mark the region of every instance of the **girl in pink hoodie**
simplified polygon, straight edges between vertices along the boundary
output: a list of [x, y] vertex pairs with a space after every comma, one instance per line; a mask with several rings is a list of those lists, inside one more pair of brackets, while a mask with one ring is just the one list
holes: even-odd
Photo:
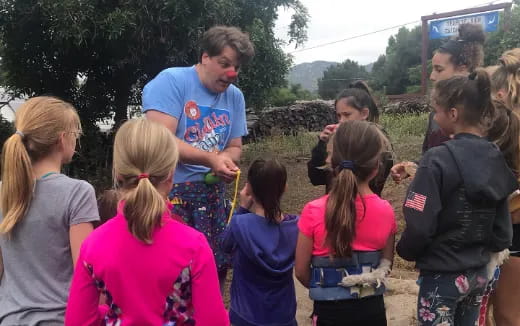
[[[172, 218], [165, 196], [171, 191], [174, 170], [178, 160], [178, 151], [173, 135], [164, 126], [145, 120], [140, 119], [127, 122], [118, 130], [115, 140], [113, 169], [115, 181], [122, 195], [116, 216], [95, 230], [83, 243], [71, 287], [67, 309], [65, 325], [154, 325], [167, 326], [196, 325], [226, 326], [230, 323], [220, 293], [216, 267], [212, 252], [204, 235]], [[106, 303], [99, 306], [100, 298]]]

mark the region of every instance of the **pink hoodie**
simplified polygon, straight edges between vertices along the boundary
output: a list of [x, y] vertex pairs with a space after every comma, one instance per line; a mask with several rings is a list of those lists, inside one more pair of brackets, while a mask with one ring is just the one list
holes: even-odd
[[[65, 325], [77, 326], [84, 325], [100, 325], [103, 319], [107, 321], [107, 325], [148, 325], [169, 326], [192, 325], [193, 319], [197, 326], [229, 326], [228, 315], [223, 303], [219, 288], [218, 277], [213, 254], [204, 235], [192, 228], [172, 219], [167, 212], [162, 219], [162, 225], [154, 231], [151, 244], [146, 244], [134, 237], [128, 230], [127, 222], [120, 210], [116, 216], [92, 232], [82, 245], [70, 290], [70, 295], [66, 312]], [[100, 291], [106, 300], [106, 304], [99, 306]]]

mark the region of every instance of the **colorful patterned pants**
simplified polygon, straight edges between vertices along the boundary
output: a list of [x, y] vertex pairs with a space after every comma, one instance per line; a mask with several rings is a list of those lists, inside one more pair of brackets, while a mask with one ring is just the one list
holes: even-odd
[[203, 233], [206, 237], [214, 253], [216, 264], [219, 272], [224, 271], [230, 267], [231, 260], [230, 255], [224, 253], [221, 248], [221, 235], [226, 227], [230, 206], [225, 198], [225, 187], [224, 183], [220, 183], [209, 185], [203, 182], [187, 182], [174, 185], [170, 195], [170, 200], [173, 205], [172, 212], [183, 218], [186, 223]]
[[428, 326], [432, 325], [443, 326], [472, 326], [476, 325], [482, 300], [488, 282], [486, 268], [485, 267], [474, 270], [470, 270], [460, 273], [451, 273], [421, 272], [419, 280], [420, 286], [417, 309], [419, 325]]

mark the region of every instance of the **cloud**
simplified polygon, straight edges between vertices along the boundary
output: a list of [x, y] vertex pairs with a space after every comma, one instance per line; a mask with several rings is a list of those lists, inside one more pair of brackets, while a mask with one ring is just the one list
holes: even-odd
[[[409, 22], [417, 21], [417, 23], [406, 26], [409, 28], [419, 24], [421, 16], [479, 6], [486, 5], [480, 0], [460, 0], [456, 2], [448, 0], [424, 1], [412, 0], [398, 1], [369, 1], [319, 0], [300, 0], [307, 8], [311, 17], [308, 27], [308, 40], [304, 47], [306, 48], [363, 34]], [[398, 28], [366, 36], [351, 40], [306, 51], [292, 53], [295, 64], [320, 60], [334, 61], [341, 62], [347, 59], [355, 60], [362, 64], [367, 64], [376, 60], [379, 55], [384, 54], [389, 37], [397, 32]], [[275, 29], [277, 37], [285, 40], [292, 12], [280, 8], [279, 17]], [[294, 46], [285, 47], [286, 52], [294, 52]]]

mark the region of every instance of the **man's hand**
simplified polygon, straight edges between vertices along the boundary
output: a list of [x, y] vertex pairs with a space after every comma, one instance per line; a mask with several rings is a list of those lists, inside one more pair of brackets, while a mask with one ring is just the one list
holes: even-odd
[[229, 183], [233, 182], [237, 176], [237, 172], [239, 169], [233, 161], [230, 156], [223, 152], [216, 154], [212, 154], [212, 157], [210, 161], [210, 167], [213, 173], [217, 176], [221, 178], [224, 182]]
[[338, 124], [334, 124], [330, 125], [327, 125], [320, 134], [319, 137], [320, 140], [327, 143], [330, 137], [335, 131], [338, 126]]
[[399, 163], [394, 165], [391, 169], [391, 176], [394, 181], [398, 184], [405, 179], [411, 176], [411, 174], [406, 170], [414, 169], [418, 168], [416, 164], [412, 162], [401, 162]]

